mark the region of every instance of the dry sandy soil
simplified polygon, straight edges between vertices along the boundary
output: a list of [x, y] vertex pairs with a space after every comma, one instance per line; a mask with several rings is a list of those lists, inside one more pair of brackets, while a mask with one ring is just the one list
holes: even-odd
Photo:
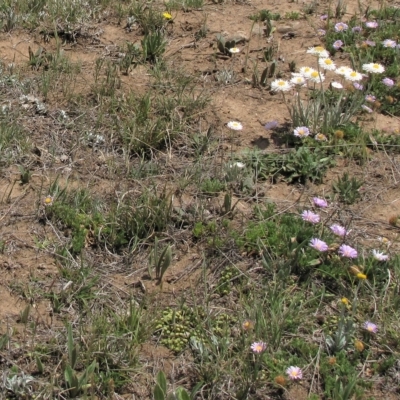
[[[20, 185], [20, 172], [16, 164], [0, 170], [0, 238], [6, 249], [0, 255], [0, 331], [4, 333], [13, 329], [22, 336], [24, 326], [19, 319], [22, 311], [31, 303], [33, 317], [43, 335], [64, 322], [52, 314], [49, 300], [30, 292], [33, 280], [46, 293], [61, 287], [66, 283], [59, 275], [59, 263], [54, 246], [45, 244], [68, 240], [68, 232], [61, 232], [52, 225], [45, 224], [41, 217], [43, 210], [42, 200], [55, 177], [59, 175], [62, 183], [68, 179], [70, 187], [87, 187], [94, 193], [112, 195], [136, 184], [120, 181], [110, 171], [111, 149], [71, 151], [70, 138], [54, 116], [66, 106], [63, 96], [55, 91], [45, 102], [49, 112], [43, 116], [32, 113], [21, 115], [20, 121], [29, 133], [29, 140], [34, 151], [26, 155], [23, 162], [33, 173], [28, 184]], [[244, 148], [260, 147], [263, 151], [279, 152], [282, 148], [262, 125], [268, 121], [276, 120], [281, 124], [290, 122], [288, 112], [280, 96], [250, 85], [254, 64], [263, 62], [261, 50], [266, 44], [262, 23], [254, 23], [247, 17], [264, 8], [282, 14], [303, 9], [303, 3], [255, 0], [250, 2], [206, 3], [203, 9], [177, 13], [168, 33], [168, 43], [165, 58], [171, 63], [198, 77], [199, 86], [211, 94], [211, 104], [199, 121], [199, 131], [205, 131], [211, 125], [222, 149], [239, 153]], [[324, 194], [334, 180], [346, 170], [365, 181], [362, 201], [343, 211], [360, 233], [359, 243], [368, 243], [383, 235], [394, 243], [399, 231], [388, 224], [390, 216], [400, 214], [400, 173], [398, 156], [379, 154], [360, 167], [343, 158], [330, 172], [322, 185], [288, 185], [284, 183], [259, 183], [258, 195], [276, 202], [280, 208], [290, 209], [300, 202], [307, 202], [311, 194]], [[158, 293], [158, 303], [173, 304], [182, 292], [193, 286], [199, 276], [202, 247], [188, 242], [188, 234], [183, 233], [176, 241], [174, 265], [168, 272], [162, 294], [152, 281], [145, 280], [147, 253], [130, 256], [100, 252], [88, 245], [85, 251], [86, 257], [99, 266], [99, 273], [103, 274], [104, 290], [118, 294], [119, 298], [126, 299], [132, 294], [139, 297], [142, 290]], [[136, 29], [129, 31], [110, 14], [105, 13], [99, 21], [83, 27], [75, 42], [64, 43], [62, 47], [67, 57], [81, 64], [81, 72], [71, 86], [72, 92], [86, 94], [93, 81], [94, 66], [97, 58], [114, 59], [126, 41], [137, 42], [142, 34]], [[289, 76], [288, 62], [295, 61], [297, 66], [309, 65], [315, 60], [305, 52], [307, 48], [321, 43], [316, 31], [322, 24], [319, 17], [329, 7], [326, 1], [317, 5], [315, 14], [306, 19], [277, 21], [274, 40], [279, 48], [282, 70]], [[56, 49], [55, 38], [45, 41], [39, 30], [32, 32], [17, 29], [7, 33], [0, 33], [0, 58], [5, 65], [13, 62], [25, 77], [33, 78], [41, 73], [28, 67], [29, 49], [34, 52], [41, 46], [49, 52]], [[149, 395], [145, 388], [159, 366], [170, 373], [181, 361], [166, 349], [149, 344], [143, 346], [140, 358], [152, 365], [152, 369], [123, 395], [114, 398], [144, 398]], [[132, 89], [142, 92], [146, 89], [148, 78], [143, 67], [139, 66], [125, 75], [120, 73], [121, 91]], [[237, 45], [242, 51], [233, 58], [217, 56], [216, 36], [219, 32], [226, 37], [242, 38]], [[400, 132], [400, 119], [379, 115], [363, 121], [367, 129], [372, 127], [389, 132]], [[176, 150], [160, 153], [156, 156], [171, 171], [180, 171], [185, 163]], [[217, 72], [232, 65], [237, 74], [235, 81], [227, 86], [216, 82]], [[280, 398], [302, 400], [308, 398], [308, 388], [306, 384], [294, 388]], [[193, 192], [189, 191], [175, 195], [174, 203], [189, 206], [193, 201]], [[225, 124], [231, 120], [241, 121], [245, 129], [229, 137]], [[237, 208], [244, 216], [251, 211], [252, 205], [237, 198]], [[358, 11], [358, 2], [349, 0], [344, 21]], [[0, 356], [2, 366], [18, 363], [18, 355], [9, 360], [5, 351]], [[18, 103], [18, 97], [10, 98], [0, 91], [1, 104]], [[195, 35], [202, 27], [206, 15], [207, 35], [195, 41]], [[377, 399], [394, 399], [399, 397], [378, 392], [370, 394]], [[345, 56], [338, 55], [336, 61], [342, 64], [349, 63]], [[35, 367], [27, 362], [25, 371], [29, 372]], [[221, 197], [211, 200], [218, 205], [224, 201]], [[168, 177], [171, 188], [175, 183]], [[379, 2], [370, 2], [371, 8]]]

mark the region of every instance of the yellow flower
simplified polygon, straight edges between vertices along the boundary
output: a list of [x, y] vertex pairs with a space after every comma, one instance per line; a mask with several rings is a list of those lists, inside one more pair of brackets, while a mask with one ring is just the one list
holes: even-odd
[[354, 265], [353, 265], [349, 268], [349, 272], [353, 275], [357, 276], [357, 275], [362, 272], [361, 271], [359, 267], [360, 266]]
[[368, 279], [366, 278], [368, 277], [364, 274], [360, 272], [358, 274], [357, 272], [357, 276], [356, 274], [357, 278], [358, 278], [362, 280]]
[[274, 380], [276, 384], [280, 385], [281, 386], [285, 386], [286, 382], [286, 380], [284, 376], [280, 375], [279, 375], [277, 376], [276, 376]]
[[355, 345], [356, 350], [360, 352], [362, 352], [364, 349], [364, 345], [361, 341], [357, 340], [356, 340], [354, 345]]
[[393, 226], [397, 226], [398, 217], [397, 215], [394, 215], [390, 216], [389, 220], [389, 224]]
[[334, 133], [335, 137], [338, 139], [343, 139], [344, 135], [345, 135], [344, 132], [345, 131], [340, 130], [336, 130]]
[[254, 323], [250, 320], [245, 320], [242, 325], [243, 330], [248, 331], [252, 330], [254, 326]]
[[341, 301], [344, 305], [348, 306], [350, 302], [349, 301], [346, 297], [343, 297], [341, 300]]
[[330, 365], [335, 365], [336, 363], [336, 357], [329, 357], [328, 362]]
[[170, 13], [166, 12], [165, 12], [162, 14], [163, 16], [166, 20], [170, 20], [172, 19], [172, 15]]

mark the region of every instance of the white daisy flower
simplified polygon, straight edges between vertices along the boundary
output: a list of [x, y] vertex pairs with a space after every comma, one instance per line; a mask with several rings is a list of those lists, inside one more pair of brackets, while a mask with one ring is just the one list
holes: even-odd
[[334, 81], [332, 81], [331, 84], [332, 87], [336, 89], [343, 89], [343, 85], [341, 83]]
[[292, 85], [287, 81], [280, 79], [278, 79], [272, 82], [271, 83], [271, 87], [272, 91], [289, 91], [292, 87]]
[[230, 129], [238, 131], [243, 129], [243, 125], [239, 122], [235, 121], [231, 121], [227, 123], [227, 127]]
[[376, 63], [371, 63], [367, 64], [363, 64], [362, 69], [368, 72], [373, 73], [383, 73], [385, 70], [384, 66], [380, 64]]
[[319, 83], [324, 81], [325, 80], [325, 76], [323, 74], [318, 71], [314, 71], [309, 75], [308, 79], [313, 82], [315, 83]]
[[315, 71], [316, 71], [316, 70], [310, 67], [301, 67], [300, 70], [300, 74], [306, 78], [309, 78], [310, 74]]
[[319, 58], [318, 62], [321, 68], [325, 69], [326, 70], [330, 70], [332, 71], [336, 69], [336, 67], [333, 61], [329, 58]]
[[235, 167], [239, 169], [241, 169], [245, 168], [245, 164], [241, 162], [237, 162], [235, 163], [230, 165], [230, 168], [235, 168]]
[[321, 46], [315, 46], [317, 47], [312, 47], [307, 50], [307, 53], [310, 54], [314, 55], [318, 57], [327, 58], [329, 57], [329, 53], [326, 49]]
[[389, 256], [384, 254], [385, 253], [380, 252], [376, 250], [372, 250], [373, 256], [376, 260], [381, 261], [385, 261], [389, 260]]
[[354, 82], [359, 81], [363, 79], [363, 75], [360, 73], [356, 71], [350, 70], [344, 74], [345, 79]]
[[240, 52], [240, 49], [236, 47], [232, 47], [234, 48], [230, 48], [229, 51], [230, 53], [235, 54]]
[[352, 71], [352, 69], [346, 66], [342, 66], [338, 68], [335, 71], [337, 74], [345, 76], [344, 75], [347, 73]]
[[297, 86], [304, 86], [306, 84], [306, 80], [305, 77], [300, 74], [297, 74], [300, 76], [295, 76], [291, 78], [290, 83]]
[[318, 135], [314, 135], [316, 136], [314, 137], [316, 141], [323, 142], [321, 141], [326, 141], [328, 140], [326, 136], [324, 134], [320, 133], [316, 134]]

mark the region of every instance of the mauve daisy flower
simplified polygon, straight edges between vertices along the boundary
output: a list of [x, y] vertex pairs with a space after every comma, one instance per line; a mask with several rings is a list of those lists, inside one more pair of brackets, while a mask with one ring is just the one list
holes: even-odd
[[335, 41], [332, 45], [332, 46], [335, 50], [339, 50], [343, 45], [344, 43], [340, 40]]
[[342, 244], [339, 249], [339, 255], [343, 256], [341, 257], [352, 258], [357, 258], [358, 255], [357, 250], [356, 250], [350, 246], [343, 244]]
[[361, 47], [365, 48], [368, 47], [375, 47], [376, 45], [376, 43], [375, 42], [370, 40], [366, 40], [361, 43]]
[[394, 81], [391, 79], [386, 77], [386, 78], [383, 79], [382, 82], [385, 86], [389, 87], [393, 87], [394, 85]]
[[377, 325], [369, 321], [366, 321], [363, 326], [365, 330], [366, 330], [371, 333], [377, 333], [378, 328]]
[[243, 127], [241, 123], [236, 121], [231, 121], [227, 123], [227, 127], [230, 129], [238, 131], [243, 129]]
[[347, 30], [348, 29], [348, 25], [342, 22], [340, 22], [334, 25], [336, 26], [334, 27], [336, 32], [342, 32]]
[[367, 64], [363, 64], [362, 69], [368, 72], [373, 73], [383, 73], [385, 70], [384, 66], [378, 63], [369, 63]]
[[387, 246], [387, 247], [391, 245], [391, 241], [388, 238], [384, 237], [379, 237], [378, 240], [382, 243]]
[[320, 16], [320, 20], [324, 21], [328, 19], [328, 14], [325, 14]]
[[294, 129], [294, 136], [301, 137], [301, 138], [304, 137], [309, 136], [310, 132], [308, 128], [306, 127], [298, 127]]
[[385, 253], [380, 252], [376, 250], [374, 250], [372, 251], [374, 259], [378, 260], [379, 261], [385, 261], [389, 260], [389, 256], [384, 254]]
[[369, 21], [365, 23], [365, 26], [368, 28], [370, 28], [374, 29], [378, 27], [378, 23], [375, 21]]
[[332, 59], [328, 58], [320, 58], [318, 62], [320, 66], [321, 67], [326, 70], [331, 70], [331, 71], [336, 69], [336, 67]]
[[286, 371], [286, 372], [288, 376], [291, 380], [298, 380], [302, 379], [302, 371], [299, 367], [295, 366], [290, 366]]
[[266, 347], [266, 343], [264, 342], [255, 342], [250, 346], [252, 351], [257, 354], [259, 354], [265, 351]]
[[329, 57], [329, 52], [321, 46], [315, 46], [317, 47], [312, 47], [307, 50], [307, 53], [310, 54], [320, 57], [325, 58]]
[[335, 225], [330, 226], [331, 231], [336, 235], [342, 237], [343, 237], [347, 234], [347, 230], [342, 226], [337, 224], [333, 224]]
[[317, 32], [318, 36], [324, 36], [326, 35], [326, 31], [323, 29], [318, 29]]
[[274, 91], [289, 91], [292, 87], [292, 85], [287, 81], [281, 79], [277, 79], [271, 83], [271, 90]]
[[344, 74], [344, 76], [346, 80], [355, 81], [359, 81], [363, 79], [363, 75], [356, 71], [350, 70]]
[[324, 252], [328, 250], [329, 248], [326, 242], [323, 241], [317, 238], [312, 238], [309, 245], [315, 249], [321, 252]]
[[352, 28], [352, 32], [354, 33], [358, 33], [361, 32], [362, 28], [360, 26], [356, 26]]
[[328, 207], [328, 204], [326, 200], [318, 197], [313, 197], [313, 199], [312, 199], [315, 206], [319, 207], [324, 208]]
[[372, 113], [373, 111], [371, 108], [365, 105], [362, 105], [361, 108], [365, 111], [369, 113]]
[[354, 88], [361, 91], [363, 90], [363, 85], [360, 84], [356, 82], [354, 83], [353, 84]]
[[312, 212], [313, 211], [305, 210], [301, 215], [303, 220], [311, 223], [314, 224], [318, 223], [320, 221], [320, 217], [319, 215]]
[[373, 103], [376, 101], [376, 97], [370, 94], [369, 94], [365, 96], [365, 100], [368, 102]]
[[274, 121], [267, 122], [264, 126], [265, 129], [270, 130], [277, 128], [279, 125], [279, 123], [277, 121], [273, 120]]
[[389, 48], [396, 48], [396, 41], [389, 39], [387, 39], [382, 42], [382, 43], [384, 47]]

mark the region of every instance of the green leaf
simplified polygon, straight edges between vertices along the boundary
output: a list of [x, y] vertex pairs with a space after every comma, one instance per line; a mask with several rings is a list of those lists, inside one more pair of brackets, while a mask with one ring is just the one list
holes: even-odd
[[162, 391], [164, 395], [165, 396], [167, 392], [167, 383], [165, 375], [163, 371], [159, 371], [159, 372], [157, 375], [156, 380], [157, 384]]
[[181, 400], [191, 400], [189, 395], [187, 391], [183, 388], [179, 387], [177, 390], [178, 399]]
[[72, 369], [74, 368], [77, 360], [77, 350], [74, 344], [72, 330], [72, 328], [70, 324], [68, 324], [67, 329], [67, 336], [68, 334], [67, 342], [68, 350], [69, 362]]
[[260, 81], [260, 83], [262, 86], [266, 86], [267, 80], [268, 75], [269, 67], [266, 67], [262, 73]]
[[28, 319], [30, 311], [30, 305], [28, 304], [21, 314], [21, 315], [20, 319], [22, 323], [26, 324], [28, 321]]
[[154, 396], [154, 400], [165, 400], [165, 394], [163, 390], [162, 390], [158, 384], [157, 383], [154, 389], [153, 396]]
[[79, 384], [78, 388], [79, 390], [85, 385], [86, 385], [91, 376], [94, 372], [94, 371], [97, 366], [97, 362], [94, 360], [86, 369], [83, 374], [80, 378], [79, 380]]
[[79, 383], [76, 375], [70, 365], [67, 365], [64, 371], [64, 376], [68, 387], [70, 391], [71, 396], [74, 397], [79, 393]]
[[41, 361], [40, 357], [36, 355], [35, 358], [36, 363], [38, 371], [41, 374], [43, 374], [44, 370], [43, 363]]
[[200, 381], [202, 382], [198, 382], [194, 387], [191, 392], [190, 397], [191, 400], [194, 400], [197, 393], [204, 384], [204, 382]]

